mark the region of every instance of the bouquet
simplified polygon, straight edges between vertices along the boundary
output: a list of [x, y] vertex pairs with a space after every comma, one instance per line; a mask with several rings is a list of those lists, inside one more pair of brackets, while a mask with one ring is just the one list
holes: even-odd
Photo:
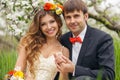
[[12, 70], [8, 72], [5, 76], [5, 80], [24, 80], [24, 74], [19, 68], [15, 68], [15, 70]]

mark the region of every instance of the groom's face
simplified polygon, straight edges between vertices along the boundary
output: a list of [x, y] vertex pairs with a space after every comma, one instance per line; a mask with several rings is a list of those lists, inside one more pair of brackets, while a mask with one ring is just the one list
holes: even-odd
[[79, 35], [86, 25], [86, 22], [88, 18], [88, 14], [86, 13], [87, 14], [82, 14], [84, 13], [80, 10], [81, 11], [74, 10], [76, 11], [65, 13], [67, 12], [64, 12], [64, 16], [66, 23], [66, 24], [70, 31], [72, 31], [72, 32], [75, 36]]

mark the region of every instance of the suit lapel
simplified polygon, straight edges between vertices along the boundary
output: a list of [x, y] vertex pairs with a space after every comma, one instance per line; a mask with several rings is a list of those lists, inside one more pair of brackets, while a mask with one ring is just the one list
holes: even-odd
[[69, 56], [71, 61], [72, 59], [72, 46], [71, 42], [69, 46], [70, 55]]
[[77, 62], [77, 65], [81, 64], [81, 62], [86, 52], [88, 47], [89, 47], [89, 45], [91, 42], [90, 33], [91, 35], [90, 31], [91, 33], [90, 27], [87, 27], [86, 35], [85, 35], [81, 48], [81, 50], [80, 50]]
[[[72, 44], [69, 40], [68, 38], [68, 46], [70, 53], [69, 58], [70, 56], [70, 60], [72, 60]], [[72, 37], [72, 33], [70, 33], [69, 38]]]

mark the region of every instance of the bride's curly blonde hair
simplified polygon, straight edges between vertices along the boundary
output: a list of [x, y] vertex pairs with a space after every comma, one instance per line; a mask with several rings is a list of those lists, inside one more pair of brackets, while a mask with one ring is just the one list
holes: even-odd
[[[51, 15], [52, 16], [53, 16], [57, 23], [59, 28], [57, 34], [56, 34], [58, 41], [62, 33], [61, 29], [62, 25], [62, 21], [60, 16], [55, 13], [51, 11], [39, 10], [41, 11], [38, 11], [35, 15], [33, 19], [32, 24], [31, 24], [29, 29], [25, 36], [22, 38], [21, 39], [19, 45], [20, 45], [24, 46], [27, 56], [26, 58], [28, 63], [29, 63], [30, 71], [33, 75], [34, 73], [34, 63], [38, 58], [39, 54], [37, 53], [40, 53], [40, 49], [45, 42], [46, 44], [46, 37], [41, 30], [40, 23], [41, 25], [41, 18], [45, 16], [47, 14]], [[20, 51], [20, 46], [18, 48]]]

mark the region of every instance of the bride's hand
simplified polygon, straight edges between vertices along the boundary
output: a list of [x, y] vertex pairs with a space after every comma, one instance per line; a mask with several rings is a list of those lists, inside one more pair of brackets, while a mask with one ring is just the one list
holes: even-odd
[[54, 54], [56, 64], [66, 63], [66, 60], [63, 59], [63, 56], [65, 55], [61, 54]]
[[59, 72], [66, 73], [73, 73], [75, 69], [75, 66], [72, 62], [72, 61], [65, 57], [65, 56], [61, 54], [59, 55], [55, 55], [55, 60], [57, 67], [59, 71]]

